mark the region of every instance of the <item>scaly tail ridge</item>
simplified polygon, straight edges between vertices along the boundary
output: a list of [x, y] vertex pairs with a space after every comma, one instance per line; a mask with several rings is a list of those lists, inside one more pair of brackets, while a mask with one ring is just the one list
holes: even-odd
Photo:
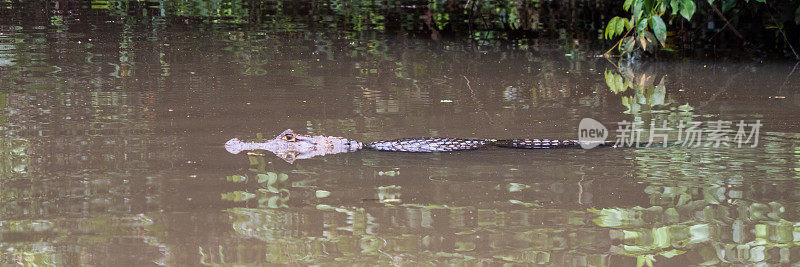
[[365, 145], [365, 147], [373, 150], [384, 151], [409, 152], [443, 152], [467, 150], [471, 150], [483, 148], [490, 144], [493, 141], [485, 139], [470, 139], [448, 138], [406, 138], [404, 139], [399, 139], [373, 142]]

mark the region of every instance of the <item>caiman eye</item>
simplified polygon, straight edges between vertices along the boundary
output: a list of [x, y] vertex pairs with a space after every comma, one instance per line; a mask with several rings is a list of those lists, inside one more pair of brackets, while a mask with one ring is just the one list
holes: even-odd
[[287, 134], [283, 136], [283, 139], [289, 141], [293, 141], [295, 140], [295, 136], [292, 134]]

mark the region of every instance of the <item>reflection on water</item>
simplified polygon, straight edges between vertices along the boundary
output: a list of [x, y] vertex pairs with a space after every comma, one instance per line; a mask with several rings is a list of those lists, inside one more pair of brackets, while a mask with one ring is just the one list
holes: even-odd
[[[264, 264], [268, 263], [459, 264], [537, 263], [555, 265], [714, 264], [797, 263], [800, 258], [797, 181], [800, 177], [799, 77], [788, 64], [674, 62], [622, 65], [590, 57], [591, 47], [523, 43], [470, 43], [452, 40], [427, 40], [413, 34], [386, 34], [379, 29], [334, 31], [276, 18], [253, 24], [235, 21], [189, 24], [176, 17], [151, 15], [160, 9], [152, 7], [148, 16], [77, 16], [61, 12], [26, 18], [4, 18], [0, 27], [0, 256], [1, 264], [132, 265]], [[272, 136], [288, 128], [311, 134], [341, 136], [361, 141], [419, 136], [447, 136], [469, 138], [574, 138], [578, 122], [588, 116], [610, 125], [618, 121], [669, 121], [760, 120], [764, 125], [758, 147], [611, 149], [534, 151], [495, 148], [477, 151], [422, 154], [363, 151], [318, 157], [289, 164], [272, 155], [226, 153], [223, 143], [233, 137], [255, 139]]]

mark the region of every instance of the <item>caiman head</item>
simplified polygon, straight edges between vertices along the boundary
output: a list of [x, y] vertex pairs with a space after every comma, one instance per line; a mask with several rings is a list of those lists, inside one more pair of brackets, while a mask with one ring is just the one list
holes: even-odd
[[313, 136], [302, 134], [296, 134], [292, 129], [287, 129], [273, 139], [265, 140], [262, 142], [242, 142], [241, 140], [234, 138], [225, 143], [226, 150], [233, 154], [237, 154], [246, 150], [267, 150], [289, 163], [293, 163], [297, 159], [305, 159], [317, 156], [340, 153], [350, 151], [357, 148], [344, 145], [351, 141], [338, 137]]

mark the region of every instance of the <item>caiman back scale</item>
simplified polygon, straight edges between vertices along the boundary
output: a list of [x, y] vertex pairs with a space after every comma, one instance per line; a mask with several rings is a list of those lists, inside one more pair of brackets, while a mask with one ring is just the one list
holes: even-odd
[[290, 163], [297, 159], [303, 159], [331, 154], [357, 151], [363, 149], [382, 151], [411, 152], [444, 152], [481, 149], [490, 146], [532, 149], [544, 149], [580, 147], [580, 142], [569, 140], [532, 139], [512, 139], [506, 140], [484, 139], [438, 138], [433, 137], [407, 138], [372, 142], [366, 144], [340, 137], [326, 136], [314, 136], [296, 133], [289, 128], [275, 138], [259, 142], [244, 142], [234, 138], [226, 142], [225, 146], [227, 151], [234, 154], [249, 150], [269, 150], [279, 157]]

